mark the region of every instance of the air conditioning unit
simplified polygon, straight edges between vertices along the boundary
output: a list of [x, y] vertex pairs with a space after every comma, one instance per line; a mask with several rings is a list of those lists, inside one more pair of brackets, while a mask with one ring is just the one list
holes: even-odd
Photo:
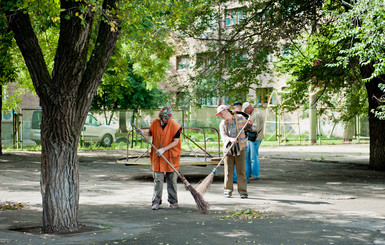
[[2, 113], [2, 121], [5, 122], [11, 122], [13, 121], [13, 117], [12, 112], [7, 112], [9, 113]]

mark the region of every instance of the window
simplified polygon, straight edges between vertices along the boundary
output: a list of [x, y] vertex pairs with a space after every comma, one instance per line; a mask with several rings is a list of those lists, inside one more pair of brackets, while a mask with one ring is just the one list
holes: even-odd
[[212, 53], [199, 53], [198, 55], [197, 53], [197, 57], [196, 66], [199, 68], [203, 68], [207, 67], [214, 62], [214, 54]]
[[180, 106], [185, 107], [189, 105], [189, 99], [185, 92], [181, 91], [177, 91], [179, 92], [176, 92], [176, 104]]
[[270, 8], [266, 9], [264, 9], [262, 15], [261, 19], [262, 21], [268, 19], [266, 18], [271, 18], [273, 15], [273, 10]]
[[96, 118], [93, 116], [89, 114], [88, 113], [85, 123], [85, 125], [89, 125], [98, 126], [98, 122]]
[[[207, 98], [203, 98], [202, 101], [202, 105], [207, 106], [217, 106], [218, 100], [218, 98], [216, 97], [209, 97]], [[222, 104], [228, 104], [230, 100], [229, 97], [225, 96], [223, 97], [222, 98]]]
[[247, 53], [240, 51], [231, 51], [226, 54], [226, 66], [228, 67], [235, 66], [243, 64], [247, 62], [248, 57]]
[[216, 106], [217, 104], [217, 98], [215, 97], [211, 98], [204, 98], [202, 102], [203, 105], [208, 106]]
[[281, 53], [283, 57], [286, 57], [290, 55], [291, 53], [291, 51], [289, 47], [284, 47], [283, 49], [282, 47]]
[[182, 70], [189, 69], [190, 67], [190, 58], [187, 56], [181, 56], [177, 57], [177, 70]]
[[241, 23], [246, 17], [246, 12], [245, 10], [241, 8], [236, 8], [238, 9], [232, 9], [226, 10], [226, 21], [225, 23], [226, 27], [227, 27]]
[[[260, 105], [267, 105], [267, 104], [269, 101], [271, 95], [273, 91], [273, 88], [259, 88], [256, 90], [256, 94], [257, 104]], [[270, 101], [270, 104], [274, 104], [273, 101], [273, 97]]]

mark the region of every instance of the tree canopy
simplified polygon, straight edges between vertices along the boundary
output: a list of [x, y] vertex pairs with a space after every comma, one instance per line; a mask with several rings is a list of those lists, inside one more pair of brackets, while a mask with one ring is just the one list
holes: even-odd
[[[134, 53], [130, 55], [131, 59], [135, 57], [143, 61], [139, 67], [133, 66], [133, 70], [147, 81], [149, 85], [155, 84], [159, 79], [153, 72], [144, 72], [150, 69], [140, 69], [146, 66], [153, 68], [157, 61], [156, 55], [148, 46], [153, 48], [166, 46], [157, 44], [166, 43], [167, 34], [173, 26], [195, 18], [199, 13], [207, 8], [209, 1], [198, 0], [190, 1], [185, 0], [175, 1], [130, 1], [108, 0], [59, 0], [42, 2], [37, 0], [10, 0], [0, 2], [1, 13], [6, 16], [8, 27], [12, 30], [14, 37], [23, 57], [42, 107], [41, 135], [42, 151], [41, 174], [41, 190], [43, 202], [43, 232], [53, 233], [60, 232], [73, 232], [79, 229], [78, 217], [79, 203], [79, 182], [77, 148], [81, 131], [93, 98], [106, 70], [119, 36], [135, 41]], [[44, 44], [38, 37], [40, 33], [46, 33], [48, 48], [44, 48]], [[147, 53], [138, 47], [146, 47]]]
[[[289, 107], [292, 109], [300, 103], [308, 103], [303, 99], [315, 94], [322, 104], [340, 109], [344, 116], [340, 119], [347, 121], [354, 116], [366, 112], [369, 118], [370, 132], [370, 167], [379, 170], [385, 169], [384, 155], [382, 149], [385, 143], [383, 133], [377, 129], [384, 127], [384, 122], [375, 118], [373, 113], [367, 112], [375, 110], [380, 105], [378, 100], [383, 94], [379, 86], [385, 79], [383, 59], [384, 55], [384, 2], [379, 0], [321, 1], [287, 0], [269, 1], [221, 1], [216, 4], [214, 13], [207, 17], [191, 23], [189, 31], [181, 32], [182, 36], [205, 42], [208, 48], [203, 57], [207, 62], [201, 67], [198, 61], [196, 72], [191, 75], [190, 84], [194, 89], [180, 88], [184, 91], [190, 91], [192, 98], [198, 99], [213, 95], [219, 97], [227, 96], [231, 98], [242, 97], [254, 87], [260, 86], [262, 80], [268, 78], [264, 75], [280, 71], [290, 75], [287, 91], [291, 92], [283, 96], [291, 97], [293, 102]], [[271, 54], [281, 59], [278, 65], [279, 70], [274, 69], [273, 63], [267, 57]], [[217, 19], [216, 25], [210, 24], [211, 19]], [[202, 28], [204, 21], [207, 29]]]
[[[125, 58], [126, 62], [116, 61], [114, 55], [108, 67], [115, 67], [112, 69], [107, 69], [103, 81], [99, 87], [98, 91], [93, 100], [91, 109], [101, 109], [111, 111], [118, 110], [131, 109], [135, 112], [137, 112], [141, 109], [150, 109], [157, 108], [166, 101], [167, 97], [159, 88], [155, 87], [149, 88], [143, 77], [141, 77], [134, 73], [133, 65], [130, 61], [129, 57]], [[114, 64], [118, 62], [120, 67], [122, 62], [127, 66], [117, 72]], [[160, 71], [163, 75], [164, 77], [165, 72]]]
[[[284, 43], [294, 40], [311, 26], [320, 19], [320, 11], [323, 5], [322, 1], [285, 0], [275, 1], [242, 1], [234, 5], [234, 1], [219, 1], [215, 7], [216, 12], [207, 14], [205, 18], [191, 24], [188, 31], [181, 33], [182, 36], [202, 41], [208, 48], [206, 53], [208, 62], [203, 67], [198, 64], [196, 73], [191, 77], [192, 87], [195, 87], [192, 97], [200, 98], [200, 96], [213, 95], [235, 97], [247, 94], [250, 89], [261, 84], [264, 75], [273, 72], [271, 62], [267, 57], [271, 54], [280, 54]], [[203, 22], [207, 29], [202, 31]]]

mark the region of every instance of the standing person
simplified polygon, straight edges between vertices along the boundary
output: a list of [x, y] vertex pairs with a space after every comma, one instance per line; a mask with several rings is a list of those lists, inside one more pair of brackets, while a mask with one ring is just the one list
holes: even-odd
[[[235, 113], [243, 115], [246, 119], [250, 116], [242, 111], [242, 103], [238, 101], [237, 101], [233, 103], [233, 109]], [[234, 166], [233, 182], [236, 183], [237, 183], [237, 176], [236, 167]], [[247, 173], [247, 170], [246, 173], [247, 183], [249, 183], [249, 179], [250, 173]], [[247, 137], [247, 133], [245, 130], [245, 134]]]
[[225, 153], [232, 143], [232, 142], [236, 142], [224, 159], [224, 196], [229, 198], [232, 196], [233, 188], [233, 183], [232, 179], [233, 177], [234, 167], [235, 165], [238, 177], [237, 188], [241, 198], [248, 198], [247, 187], [247, 183], [245, 169], [245, 160], [246, 156], [247, 140], [243, 130], [238, 139], [236, 137], [246, 122], [246, 119], [241, 115], [231, 112], [228, 106], [224, 105], [220, 105], [217, 109], [217, 112], [215, 116], [220, 116], [222, 120], [219, 126], [220, 130], [221, 137], [224, 145], [224, 151]]
[[259, 147], [264, 137], [264, 119], [261, 113], [254, 109], [249, 102], [245, 102], [242, 107], [242, 111], [248, 114], [250, 118], [250, 121], [252, 125], [250, 132], [248, 132], [247, 152], [246, 161], [246, 174], [250, 174], [249, 180], [254, 180], [260, 178], [259, 167]]
[[152, 137], [152, 143], [158, 150], [151, 149], [150, 157], [152, 166], [154, 182], [154, 190], [152, 202], [152, 209], [157, 211], [162, 203], [162, 197], [164, 176], [166, 176], [168, 196], [168, 202], [170, 203], [170, 207], [174, 208], [178, 208], [177, 187], [177, 180], [178, 176], [163, 158], [162, 155], [178, 170], [179, 169], [181, 150], [181, 143], [180, 136], [181, 126], [172, 118], [172, 111], [170, 107], [163, 107], [159, 113], [158, 117], [151, 122], [149, 131], [144, 132], [140, 129], [137, 129], [137, 133], [143, 135]]
[[238, 101], [237, 101], [233, 103], [233, 108], [236, 113], [241, 112], [239, 113], [243, 113], [242, 110], [242, 103]]

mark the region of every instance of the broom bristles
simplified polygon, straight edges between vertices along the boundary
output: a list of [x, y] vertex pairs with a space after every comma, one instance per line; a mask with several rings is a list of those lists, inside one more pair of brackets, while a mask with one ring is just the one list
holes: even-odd
[[215, 174], [212, 172], [204, 179], [200, 182], [196, 188], [196, 190], [199, 194], [204, 195], [210, 188], [213, 181], [214, 177]]
[[186, 188], [189, 190], [193, 197], [196, 203], [197, 207], [199, 213], [208, 214], [209, 204], [203, 197], [200, 193], [199, 193], [190, 185], [189, 184]]
[[193, 197], [196, 203], [197, 207], [199, 213], [208, 214], [209, 204], [203, 197], [200, 193], [197, 192], [185, 178], [182, 174], [179, 173], [183, 183], [184, 183], [186, 190], [189, 190]]

